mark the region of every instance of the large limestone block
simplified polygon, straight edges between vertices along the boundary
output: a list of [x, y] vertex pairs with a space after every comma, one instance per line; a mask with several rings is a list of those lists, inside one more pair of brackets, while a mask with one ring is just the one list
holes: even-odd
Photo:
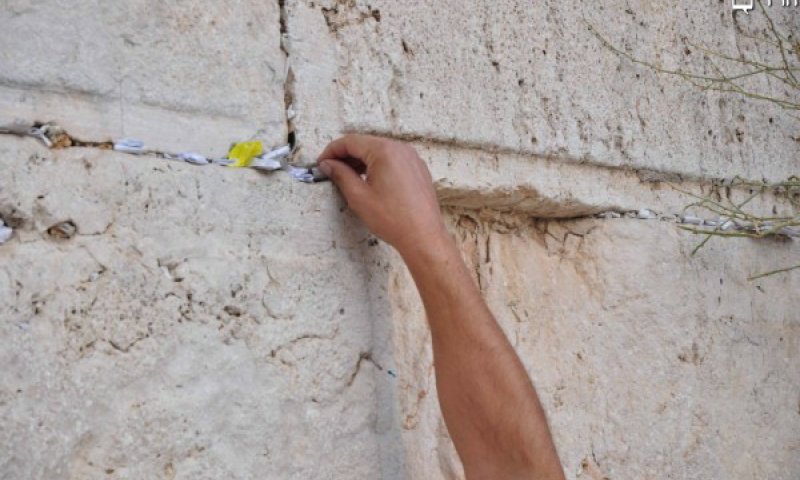
[[[637, 219], [550, 221], [470, 211], [451, 211], [448, 221], [486, 299], [534, 380], [569, 479], [758, 478], [793, 480], [800, 474], [800, 404], [800, 296], [800, 276], [796, 272], [749, 282], [747, 276], [798, 263], [796, 242], [712, 241], [693, 258], [688, 254], [700, 239], [683, 233], [668, 223]], [[410, 478], [441, 479], [464, 477], [439, 411], [427, 322], [407, 270], [397, 267], [389, 274], [393, 303], [400, 420]]]
[[[15, 236], [0, 248], [0, 475], [7, 479], [101, 478], [277, 478], [387, 478], [381, 458], [404, 458], [377, 450], [399, 448], [385, 415], [378, 411], [377, 398], [391, 399], [382, 350], [372, 348], [387, 334], [374, 329], [372, 316], [381, 314], [381, 302], [371, 302], [365, 265], [373, 256], [366, 231], [339, 205], [330, 184], [302, 185], [281, 172], [270, 175], [213, 166], [204, 167], [89, 149], [46, 151], [35, 140], [4, 137], [0, 147], [0, 216], [15, 228]], [[78, 231], [69, 239], [52, 227], [71, 221]]]
[[231, 142], [258, 136], [274, 144], [287, 139], [283, 86], [285, 78], [285, 56], [280, 47], [280, 15], [278, 2], [242, 1], [203, 1], [157, 2], [142, 0], [121, 3], [94, 0], [81, 2], [9, 0], [0, 10], [0, 124], [16, 117], [27, 120], [56, 121], [80, 139], [94, 141], [127, 136], [141, 138], [152, 148], [173, 151], [194, 150], [206, 154], [222, 155]]
[[[798, 170], [796, 121], [778, 107], [736, 95], [702, 91], [675, 77], [656, 73], [613, 54], [587, 28], [592, 25], [613, 43], [638, 58], [647, 59], [668, 69], [684, 69], [712, 73], [702, 51], [684, 44], [684, 40], [733, 56], [741, 55], [775, 65], [781, 57], [766, 41], [757, 45], [746, 35], [765, 35], [765, 21], [759, 12], [733, 17], [730, 2], [669, 2], [635, 1], [589, 2], [474, 1], [304, 0], [289, 2], [290, 61], [296, 77], [297, 124], [304, 139], [319, 144], [341, 131], [373, 132], [500, 151], [551, 156], [562, 160], [667, 171], [696, 176], [784, 179]], [[796, 91], [762, 75], [753, 78], [748, 88], [798, 100]], [[797, 18], [789, 9], [776, 6], [769, 10], [784, 34], [798, 29]], [[730, 73], [742, 73], [742, 65], [717, 61], [718, 66]]]

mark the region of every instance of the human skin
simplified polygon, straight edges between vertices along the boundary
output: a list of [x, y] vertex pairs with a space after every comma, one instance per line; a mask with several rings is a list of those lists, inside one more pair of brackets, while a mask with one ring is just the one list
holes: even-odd
[[565, 479], [544, 413], [533, 385], [517, 355], [483, 299], [443, 221], [429, 170], [413, 148], [401, 142], [371, 136], [349, 135], [330, 143], [319, 157], [321, 170], [337, 185], [351, 209], [372, 232], [394, 247], [403, 258], [415, 282], [423, 302], [431, 330], [437, 389], [444, 420], [469, 479]]

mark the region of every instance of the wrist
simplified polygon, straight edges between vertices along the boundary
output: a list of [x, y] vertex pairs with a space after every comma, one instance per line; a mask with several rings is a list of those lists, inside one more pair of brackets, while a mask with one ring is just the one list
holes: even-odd
[[398, 242], [395, 247], [398, 252], [408, 265], [421, 264], [425, 264], [441, 260], [445, 260], [453, 256], [453, 254], [459, 255], [458, 250], [452, 237], [443, 224], [435, 228], [420, 232], [415, 232], [407, 236], [402, 242]]

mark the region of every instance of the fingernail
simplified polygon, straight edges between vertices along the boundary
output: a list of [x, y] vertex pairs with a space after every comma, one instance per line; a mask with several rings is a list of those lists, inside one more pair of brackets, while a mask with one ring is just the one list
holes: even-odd
[[332, 169], [329, 163], [325, 161], [321, 161], [318, 166], [319, 170], [323, 172], [326, 176], [330, 176], [332, 171]]

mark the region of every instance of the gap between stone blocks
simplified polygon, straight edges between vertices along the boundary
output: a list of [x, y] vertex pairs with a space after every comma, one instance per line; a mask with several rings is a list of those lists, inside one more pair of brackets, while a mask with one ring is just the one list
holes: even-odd
[[[134, 154], [147, 154], [171, 160], [180, 160], [195, 164], [216, 163], [206, 161], [205, 157], [190, 153], [175, 154], [159, 151], [145, 151], [143, 143], [127, 139], [113, 143], [109, 141], [88, 141], [75, 138], [68, 134], [62, 127], [49, 123], [19, 123], [10, 126], [0, 127], [0, 134], [8, 134], [20, 136], [29, 136], [37, 139], [51, 149], [60, 149], [76, 147], [94, 148], [119, 151]], [[751, 222], [718, 216], [714, 218], [704, 218], [683, 213], [661, 213], [649, 208], [642, 208], [637, 210], [624, 210], [616, 209], [593, 214], [577, 215], [550, 215], [550, 218], [572, 219], [592, 217], [602, 219], [630, 218], [642, 220], [652, 220], [657, 219], [691, 226], [682, 228], [698, 233], [704, 233], [695, 229], [707, 227], [713, 231], [758, 233], [758, 228], [764, 228]], [[283, 164], [282, 160], [291, 154], [291, 146], [281, 147], [266, 154], [262, 159], [270, 164], [266, 165], [255, 163], [252, 167], [268, 170], [286, 168], [295, 179], [309, 183], [326, 179], [316, 168], [298, 168]], [[787, 237], [800, 237], [800, 228], [784, 227], [774, 233]], [[5, 225], [0, 225], [3, 230], [0, 238], [10, 239], [9, 227]], [[480, 192], [471, 191], [469, 196], [480, 197]], [[290, 140], [294, 140], [294, 132], [290, 131]], [[285, 27], [282, 22], [281, 27], [282, 35]], [[496, 208], [499, 213], [506, 208]], [[513, 204], [507, 210], [513, 211]], [[223, 161], [222, 165], [229, 165]]]

